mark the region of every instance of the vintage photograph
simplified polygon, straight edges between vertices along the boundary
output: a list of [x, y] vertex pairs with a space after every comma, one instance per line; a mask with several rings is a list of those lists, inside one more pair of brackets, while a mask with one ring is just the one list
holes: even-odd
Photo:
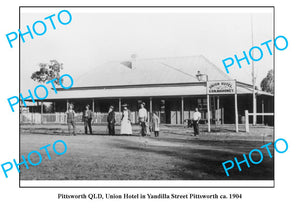
[[[20, 186], [47, 185], [50, 180], [54, 186], [69, 186], [70, 181], [77, 186], [85, 186], [86, 181], [93, 181], [93, 186], [176, 186], [215, 186], [239, 185], [240, 180], [246, 185], [254, 182], [263, 186], [273, 186], [274, 176], [274, 145], [264, 146], [274, 140], [274, 54], [269, 53], [274, 51], [274, 16], [272, 7], [86, 7], [20, 7], [20, 30], [24, 33], [20, 41], [20, 160], [24, 155], [28, 165], [20, 165]], [[60, 139], [67, 145], [58, 144], [52, 145]], [[48, 148], [40, 149], [49, 144]]]

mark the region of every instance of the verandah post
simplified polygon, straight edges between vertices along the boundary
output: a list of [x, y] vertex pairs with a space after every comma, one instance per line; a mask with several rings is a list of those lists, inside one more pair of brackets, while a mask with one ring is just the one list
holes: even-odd
[[181, 124], [184, 124], [184, 97], [181, 97]]
[[246, 132], [249, 132], [249, 117], [248, 110], [245, 110], [245, 126]]

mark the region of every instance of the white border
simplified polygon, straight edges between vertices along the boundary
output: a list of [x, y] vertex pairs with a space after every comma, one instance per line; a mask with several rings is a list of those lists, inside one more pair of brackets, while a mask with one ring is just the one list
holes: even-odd
[[178, 188], [191, 187], [195, 188], [200, 187], [274, 187], [274, 180], [259, 180], [255, 181], [251, 180], [231, 181], [233, 180], [223, 181], [210, 181], [212, 180], [204, 181], [55, 181], [39, 181], [22, 180], [20, 183], [20, 187], [94, 187], [111, 188], [124, 187], [128, 188], [133, 187], [138, 187], [142, 188], [151, 187], [155, 188], [158, 187], [171, 187]]
[[127, 7], [115, 6], [117, 7], [110, 6], [104, 7], [106, 6], [100, 7], [88, 7], [90, 6], [80, 8], [78, 7], [53, 7], [49, 6], [49, 7], [42, 8], [36, 7], [38, 8], [33, 8], [21, 7], [20, 13], [47, 13], [51, 12], [51, 14], [56, 13], [62, 10], [68, 10], [73, 13], [117, 13], [121, 14], [132, 13], [204, 13], [202, 14], [211, 13], [220, 13], [224, 14], [231, 13], [273, 13], [273, 9], [272, 6], [260, 7], [253, 7], [249, 6], [249, 8], [237, 7], [225, 8], [227, 7], [219, 7], [215, 8], [211, 7], [191, 7], [193, 6], [187, 7], [179, 7], [174, 6], [174, 7], [170, 6], [162, 7], [159, 6], [155, 7], [156, 6], [146, 8], [142, 7]]

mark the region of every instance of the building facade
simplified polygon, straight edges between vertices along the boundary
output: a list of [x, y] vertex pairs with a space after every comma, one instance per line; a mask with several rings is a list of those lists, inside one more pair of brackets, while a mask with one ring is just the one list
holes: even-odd
[[[98, 68], [89, 72], [78, 79], [74, 79], [74, 84], [72, 88], [67, 90], [58, 88], [58, 93], [49, 95], [46, 101], [53, 102], [53, 110], [56, 112], [65, 112], [69, 103], [73, 103], [75, 107], [75, 112], [82, 112], [86, 104], [90, 104], [93, 111], [97, 113], [107, 113], [110, 105], [114, 105], [116, 112], [121, 112], [123, 103], [127, 103], [132, 113], [132, 120], [137, 122], [137, 114], [140, 102], [145, 102], [148, 113], [157, 112], [162, 123], [171, 124], [183, 124], [185, 120], [190, 119], [196, 107], [199, 107], [204, 123], [207, 118], [207, 90], [205, 81], [198, 81], [196, 75], [198, 71], [207, 76], [209, 81], [232, 81], [229, 75], [220, 70], [203, 56], [192, 56], [190, 57], [158, 58], [156, 59], [139, 59], [134, 57], [129, 61], [109, 62]], [[210, 95], [209, 105], [211, 122], [226, 123], [235, 123], [234, 96], [230, 93], [226, 94]], [[236, 89], [238, 104], [238, 110], [239, 122], [243, 122], [245, 110], [252, 112], [253, 107], [252, 102], [253, 92], [252, 85], [236, 81]], [[274, 95], [258, 90], [256, 90], [257, 106], [257, 112], [274, 112]], [[273, 124], [273, 118], [266, 118], [258, 117], [258, 123]]]

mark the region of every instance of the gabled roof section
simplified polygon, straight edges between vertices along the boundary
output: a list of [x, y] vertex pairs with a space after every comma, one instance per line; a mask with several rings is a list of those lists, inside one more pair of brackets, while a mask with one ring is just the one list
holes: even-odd
[[[129, 61], [109, 62], [87, 73], [79, 79], [75, 79], [74, 83], [74, 87], [93, 87], [135, 85], [164, 84], [191, 83], [199, 82], [198, 81], [195, 76], [198, 70], [209, 76], [209, 80], [232, 80], [227, 74], [223, 72], [207, 59], [203, 55], [198, 56], [178, 57], [165, 58], [143, 59], [135, 58], [135, 61]], [[132, 63], [135, 63], [134, 67]]]

